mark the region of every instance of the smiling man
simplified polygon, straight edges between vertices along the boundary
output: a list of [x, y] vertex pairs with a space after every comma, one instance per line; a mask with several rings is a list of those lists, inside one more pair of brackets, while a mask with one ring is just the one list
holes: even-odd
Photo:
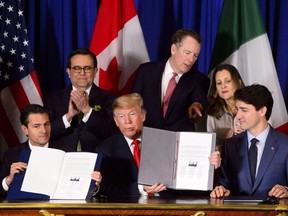
[[52, 132], [51, 133], [51, 139], [55, 141], [66, 151], [80, 151], [93, 152], [97, 144], [114, 134], [118, 130], [113, 120], [112, 109], [112, 104], [114, 97], [111, 93], [100, 88], [93, 83], [95, 77], [98, 70], [96, 55], [88, 49], [80, 48], [72, 51], [68, 59], [66, 71], [71, 81], [71, 85], [62, 90], [51, 93], [48, 97], [45, 98], [44, 105], [48, 111], [50, 116]]
[[202, 40], [201, 36], [197, 33], [189, 30], [181, 30], [176, 31], [172, 37], [170, 50], [171, 54], [170, 58], [166, 61], [160, 62], [150, 62], [141, 65], [137, 74], [133, 87], [132, 92], [136, 92], [140, 94], [144, 101], [144, 105], [148, 114], [145, 122], [145, 126], [174, 131], [195, 131], [195, 121], [201, 117], [207, 106], [207, 94], [209, 86], [209, 79], [204, 74], [192, 69], [199, 56], [201, 48]]
[[263, 197], [272, 196], [279, 198], [288, 197], [288, 193], [287, 189], [288, 183], [288, 136], [275, 130], [268, 122], [271, 115], [273, 104], [273, 100], [271, 92], [264, 86], [256, 84], [236, 90], [234, 95], [236, 102], [237, 115], [236, 116], [240, 123], [241, 128], [245, 131], [225, 141], [223, 147], [221, 156], [222, 160], [221, 166], [222, 176], [218, 184], [210, 194], [213, 198], [231, 195], [238, 195]]

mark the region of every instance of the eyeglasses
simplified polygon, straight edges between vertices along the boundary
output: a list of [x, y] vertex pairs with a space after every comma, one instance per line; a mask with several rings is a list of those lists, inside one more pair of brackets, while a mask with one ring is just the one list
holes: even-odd
[[95, 68], [90, 66], [86, 66], [82, 67], [78, 66], [75, 66], [69, 69], [72, 69], [74, 73], [78, 75], [79, 74], [80, 74], [82, 70], [83, 70], [86, 75], [86, 73], [89, 74], [93, 72]]

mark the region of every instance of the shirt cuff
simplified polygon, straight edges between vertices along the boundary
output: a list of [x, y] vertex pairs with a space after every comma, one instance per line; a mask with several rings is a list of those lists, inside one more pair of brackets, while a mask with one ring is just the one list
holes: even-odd
[[92, 112], [92, 108], [90, 106], [90, 109], [88, 113], [83, 116], [82, 121], [86, 123], [88, 120]]
[[148, 193], [145, 191], [144, 190], [144, 186], [142, 185], [138, 185], [139, 193], [142, 195], [146, 195], [147, 197]]
[[6, 176], [2, 181], [2, 186], [5, 191], [8, 191], [9, 189], [9, 187], [6, 183]]
[[71, 121], [69, 122], [66, 117], [66, 115], [65, 113], [62, 117], [63, 122], [65, 126], [65, 128], [69, 128], [71, 125]]

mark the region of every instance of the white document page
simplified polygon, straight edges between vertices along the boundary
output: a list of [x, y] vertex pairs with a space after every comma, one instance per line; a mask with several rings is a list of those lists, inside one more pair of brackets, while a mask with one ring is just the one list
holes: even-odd
[[93, 172], [97, 157], [95, 157], [95, 153], [90, 153], [72, 152], [68, 154], [67, 153], [64, 161], [61, 173], [56, 191], [54, 195], [51, 199], [67, 199], [67, 197], [71, 199], [85, 199], [87, 195], [89, 188], [91, 180], [91, 173]]
[[39, 147], [35, 147], [31, 152], [27, 168], [24, 179], [22, 184], [21, 191], [23, 191], [44, 194], [50, 196], [54, 194], [57, 184], [59, 175], [60, 175], [62, 165], [65, 153], [64, 151], [56, 149]]
[[208, 158], [212, 152], [215, 148], [215, 133], [204, 133], [184, 132], [180, 132], [179, 141], [176, 176], [176, 189], [206, 190], [211, 190], [213, 187], [213, 180], [214, 170], [213, 165], [210, 165]]
[[21, 191], [43, 194], [50, 196], [50, 199], [85, 199], [87, 195], [91, 181], [91, 174], [93, 171], [96, 163], [97, 155], [96, 153], [80, 152], [72, 152], [66, 153], [60, 150], [49, 148], [45, 148], [39, 147], [32, 150], [29, 160], [28, 165], [22, 186]]

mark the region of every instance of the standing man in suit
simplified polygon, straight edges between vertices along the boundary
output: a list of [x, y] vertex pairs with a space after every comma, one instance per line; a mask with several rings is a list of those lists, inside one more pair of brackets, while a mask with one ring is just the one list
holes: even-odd
[[[20, 118], [21, 124], [21, 128], [23, 132], [28, 138], [26, 142], [16, 145], [12, 148], [3, 153], [3, 161], [1, 165], [0, 172], [0, 179], [1, 183], [0, 194], [5, 197], [7, 191], [9, 190], [9, 186], [12, 184], [15, 174], [19, 173], [27, 168], [27, 164], [23, 162], [20, 162], [20, 156], [22, 151], [32, 150], [36, 147], [56, 148], [57, 146], [54, 142], [50, 141], [49, 143], [51, 128], [48, 113], [45, 108], [39, 105], [35, 104], [31, 104], [25, 106], [21, 111]], [[99, 186], [102, 177], [100, 173], [95, 171], [91, 176], [96, 182]]]
[[[146, 185], [138, 185], [138, 168], [134, 158], [135, 154], [135, 146], [134, 141], [136, 140], [140, 141], [140, 145], [139, 148], [141, 149], [141, 139], [143, 124], [146, 118], [146, 112], [143, 106], [143, 100], [138, 93], [131, 93], [133, 94], [123, 95], [115, 99], [113, 103], [113, 107], [114, 119], [120, 130], [120, 132], [109, 138], [97, 146], [96, 152], [103, 154], [103, 158], [101, 168], [100, 170], [103, 177], [102, 179], [100, 191], [98, 194], [111, 196], [132, 195], [144, 195], [148, 193], [153, 194], [167, 189], [164, 185], [156, 183], [150, 186]], [[209, 158], [210, 163], [216, 166], [216, 168], [220, 166], [220, 152], [213, 152]]]
[[[171, 41], [171, 56], [167, 61], [161, 62], [155, 62], [145, 63], [140, 66], [133, 86], [132, 91], [140, 94], [144, 101], [144, 105], [147, 111], [145, 126], [174, 131], [195, 131], [195, 121], [200, 118], [207, 107], [207, 95], [210, 81], [208, 77], [201, 73], [191, 68], [197, 60], [200, 53], [202, 40], [201, 36], [197, 33], [189, 30], [182, 30], [180, 29], [173, 34]], [[170, 79], [173, 80], [176, 86], [170, 98], [166, 100], [167, 90], [169, 85]]]
[[45, 100], [44, 105], [49, 112], [52, 128], [51, 139], [56, 141], [65, 151], [82, 151], [93, 152], [97, 144], [114, 134], [118, 130], [113, 120], [112, 109], [112, 104], [114, 96], [110, 93], [97, 87], [93, 82], [98, 69], [97, 68], [97, 60], [95, 54], [88, 49], [80, 48], [80, 49], [73, 50], [69, 57], [66, 70], [70, 79], [72, 84], [63, 90], [50, 94]]
[[[247, 131], [225, 140], [221, 156], [222, 160], [221, 166], [222, 176], [218, 184], [210, 194], [213, 198], [231, 195], [241, 195], [262, 197], [273, 196], [280, 198], [288, 197], [287, 184], [288, 186], [288, 136], [277, 131], [271, 127], [268, 123], [272, 110], [273, 104], [273, 99], [270, 91], [264, 86], [256, 84], [237, 90], [234, 94], [237, 112], [236, 118], [239, 120], [241, 128]], [[256, 145], [256, 154], [254, 156], [250, 155], [253, 149], [252, 145]], [[255, 162], [254, 171], [252, 162]]]

